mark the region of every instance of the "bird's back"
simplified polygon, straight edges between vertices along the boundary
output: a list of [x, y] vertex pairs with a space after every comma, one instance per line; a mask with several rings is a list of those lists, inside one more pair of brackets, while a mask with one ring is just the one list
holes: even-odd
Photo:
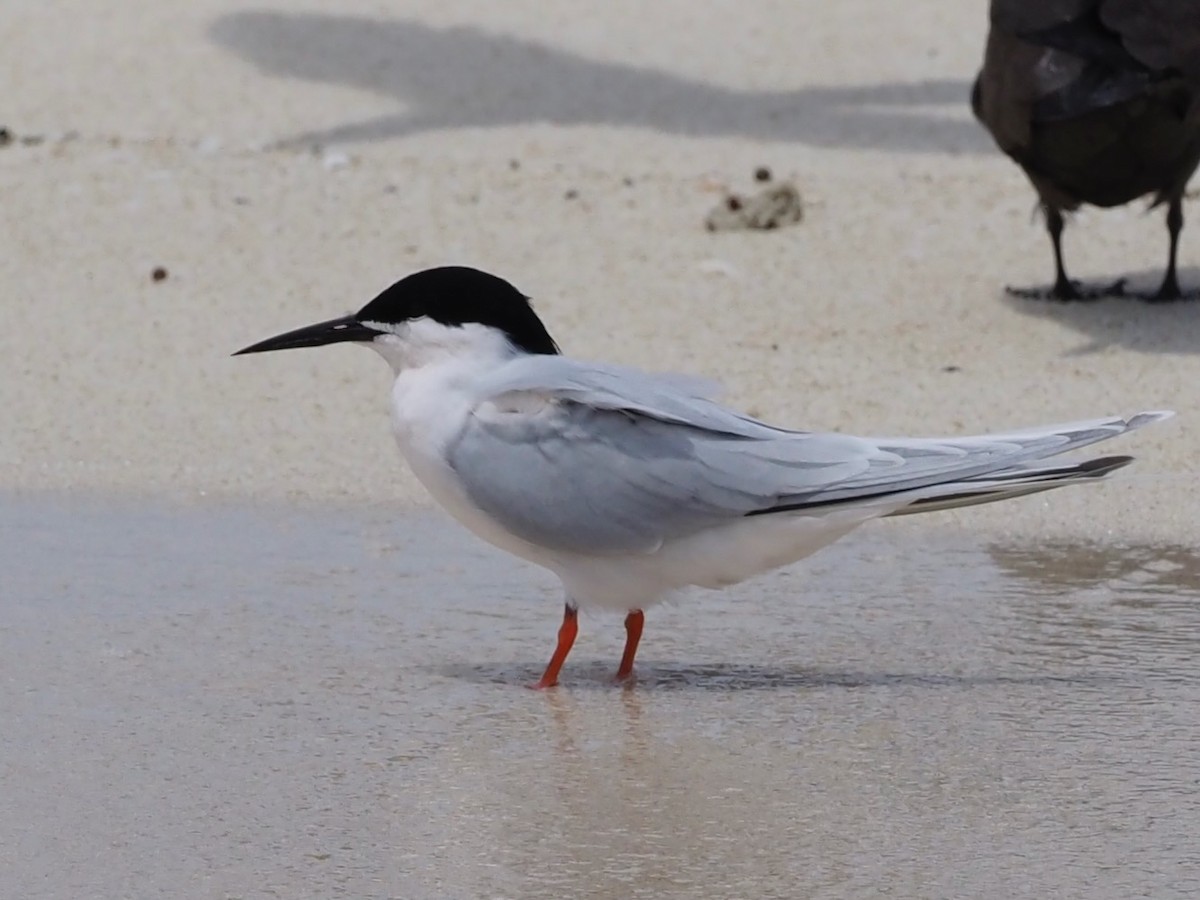
[[993, 0], [985, 62], [973, 90], [972, 108], [1005, 152], [1024, 168], [1048, 205], [1071, 210], [1082, 202], [1103, 206], [1119, 205], [1151, 192], [1164, 198], [1182, 190], [1200, 157], [1200, 0]]

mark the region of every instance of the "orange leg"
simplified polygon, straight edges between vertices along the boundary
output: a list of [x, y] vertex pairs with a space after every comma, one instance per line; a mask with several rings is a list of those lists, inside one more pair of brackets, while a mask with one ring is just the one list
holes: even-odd
[[634, 660], [642, 634], [644, 623], [644, 614], [640, 609], [629, 612], [625, 620], [627, 638], [622, 658], [616, 676], [616, 680], [621, 681], [627, 679], [632, 675]]
[[550, 661], [547, 666], [541, 680], [531, 687], [538, 690], [556, 686], [559, 672], [569, 653], [576, 638], [578, 629], [577, 620], [578, 610], [567, 603], [564, 610], [564, 617], [558, 633], [557, 645]]

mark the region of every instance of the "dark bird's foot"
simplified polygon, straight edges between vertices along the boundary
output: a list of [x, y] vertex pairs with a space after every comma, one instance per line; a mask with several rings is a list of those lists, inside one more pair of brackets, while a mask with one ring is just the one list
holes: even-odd
[[1195, 292], [1186, 297], [1181, 290], [1173, 271], [1168, 274], [1157, 292], [1151, 295], [1144, 296], [1142, 299], [1149, 303], [1165, 303], [1179, 301], [1185, 299], [1195, 299]]
[[[1177, 302], [1185, 299], [1185, 298], [1181, 292], [1164, 292], [1160, 290], [1154, 294], [1146, 295], [1140, 298], [1145, 302], [1151, 304], [1160, 304]], [[1196, 299], [1194, 296], [1186, 299]]]
[[1180, 290], [1173, 292], [1167, 292], [1159, 291], [1152, 294], [1139, 294], [1137, 298], [1148, 304], [1155, 305], [1177, 303], [1188, 303], [1200, 300], [1200, 289]]
[[1075, 287], [1074, 283], [1069, 283], [1066, 287], [1059, 285], [1048, 287], [1018, 287], [1010, 285], [1005, 285], [1005, 291], [1009, 294], [1022, 299], [1046, 301], [1050, 300], [1065, 302], [1093, 299], [1085, 296]]
[[1110, 284], [1088, 287], [1079, 282], [1063, 280], [1050, 287], [1033, 287], [1027, 288], [1006, 286], [1005, 291], [1009, 294], [1023, 299], [1065, 302], [1080, 301], [1084, 302], [1107, 298], [1128, 297], [1125, 289], [1126, 279], [1120, 278]]

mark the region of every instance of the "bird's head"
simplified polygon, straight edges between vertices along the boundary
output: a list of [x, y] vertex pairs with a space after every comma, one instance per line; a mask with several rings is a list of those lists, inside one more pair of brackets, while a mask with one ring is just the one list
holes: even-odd
[[239, 350], [237, 355], [346, 342], [363, 342], [383, 355], [396, 371], [421, 366], [439, 358], [470, 355], [557, 354], [557, 346], [523, 294], [504, 279], [470, 267], [449, 266], [423, 270], [397, 281], [356, 313], [286, 332]]

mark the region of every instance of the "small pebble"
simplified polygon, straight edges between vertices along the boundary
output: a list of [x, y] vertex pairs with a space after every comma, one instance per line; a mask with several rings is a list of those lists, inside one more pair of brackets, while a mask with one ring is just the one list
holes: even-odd
[[579, 195], [577, 189], [568, 189], [564, 194], [564, 198], [568, 200], [573, 200], [577, 199]]
[[166, 268], [159, 265], [152, 270], [151, 277], [154, 282], [161, 282], [167, 279], [169, 274]]
[[720, 275], [726, 277], [735, 279], [740, 277], [740, 272], [733, 264], [726, 260], [717, 258], [704, 259], [698, 263], [698, 267], [699, 271], [705, 274]]
[[346, 168], [350, 166], [352, 162], [351, 157], [345, 152], [333, 150], [328, 150], [323, 153], [321, 159], [321, 164], [327, 172], [331, 172]]
[[755, 169], [754, 176], [755, 181], [760, 182], [766, 182], [772, 180], [772, 174], [770, 169], [765, 166], [761, 166]]

